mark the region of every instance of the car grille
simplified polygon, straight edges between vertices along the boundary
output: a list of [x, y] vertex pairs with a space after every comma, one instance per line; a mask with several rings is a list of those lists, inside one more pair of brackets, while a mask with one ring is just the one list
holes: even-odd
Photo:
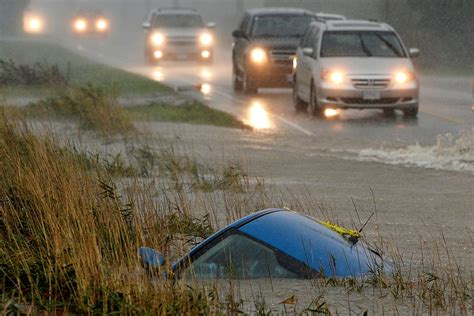
[[368, 100], [361, 98], [340, 98], [344, 103], [349, 104], [393, 104], [399, 101], [399, 98], [382, 98], [378, 100]]
[[382, 89], [388, 87], [391, 81], [390, 79], [386, 78], [369, 79], [365, 78], [352, 78], [351, 80], [353, 85], [355, 88], [364, 89], [368, 88], [377, 89]]
[[171, 45], [183, 46], [190, 45], [195, 45], [197, 42], [197, 38], [193, 36], [180, 36], [178, 37], [171, 37], [167, 39], [167, 42]]
[[275, 49], [270, 51], [270, 55], [272, 59], [275, 63], [284, 64], [291, 64], [293, 58], [295, 54], [295, 50], [291, 49]]

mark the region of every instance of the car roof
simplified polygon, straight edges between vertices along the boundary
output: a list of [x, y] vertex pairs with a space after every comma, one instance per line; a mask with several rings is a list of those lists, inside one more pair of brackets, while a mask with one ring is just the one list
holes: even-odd
[[393, 29], [389, 24], [374, 21], [364, 20], [329, 20], [321, 23], [324, 23], [327, 31], [393, 31]]
[[319, 18], [331, 18], [335, 19], [346, 20], [346, 17], [343, 15], [328, 13], [321, 12], [317, 12], [316, 15]]
[[[173, 266], [173, 270], [177, 271], [188, 264], [192, 257], [208, 247], [225, 234], [233, 230], [238, 230], [304, 263], [315, 270], [322, 269], [326, 276], [336, 275], [341, 276], [361, 275], [369, 272], [372, 260], [378, 264], [378, 255], [374, 253], [362, 242], [353, 244], [338, 233], [325, 226], [320, 222], [301, 214], [284, 209], [267, 209], [247, 216], [227, 226], [205, 240], [194, 248], [185, 256], [176, 262]], [[338, 266], [332, 267], [329, 254], [339, 262]], [[316, 252], [309, 255], [308, 249]], [[352, 257], [351, 263], [345, 261]], [[304, 238], [305, 243], [301, 243]]]
[[314, 12], [304, 9], [298, 8], [276, 7], [269, 7], [265, 8], [259, 8], [247, 10], [247, 13], [252, 16], [271, 15], [307, 15], [316, 16]]
[[193, 15], [199, 15], [198, 11], [194, 9], [190, 8], [158, 8], [153, 11], [153, 14], [161, 14], [165, 15], [169, 14], [170, 15], [179, 14], [188, 15], [186, 14]]

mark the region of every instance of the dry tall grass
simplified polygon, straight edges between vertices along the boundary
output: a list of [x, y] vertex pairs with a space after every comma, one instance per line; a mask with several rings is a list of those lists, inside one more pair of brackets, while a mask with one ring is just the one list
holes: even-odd
[[[182, 155], [172, 147], [158, 150], [143, 146], [129, 150], [129, 162], [137, 173], [118, 173], [101, 159], [93, 160], [66, 147], [60, 147], [54, 135], [38, 137], [31, 132], [23, 120], [9, 121], [4, 114], [0, 120], [0, 263], [0, 309], [4, 313], [35, 313], [42, 310], [50, 312], [148, 314], [236, 314], [245, 309], [263, 315], [275, 309], [265, 304], [265, 297], [255, 297], [252, 302], [244, 302], [234, 295], [233, 280], [228, 280], [230, 291], [224, 293], [212, 284], [166, 279], [150, 279], [139, 263], [137, 249], [142, 246], [149, 246], [159, 250], [172, 260], [183, 254], [219, 227], [259, 208], [289, 206], [298, 210], [325, 209], [308, 195], [307, 201], [285, 192], [271, 193], [263, 183], [247, 176], [240, 165], [234, 162], [227, 162], [221, 167], [200, 164], [194, 157]], [[330, 314], [334, 309], [322, 294], [328, 288], [343, 289], [348, 297], [361, 294], [376, 299], [389, 297], [396, 310], [415, 314], [430, 313], [445, 313], [466, 315], [472, 312], [472, 283], [451, 258], [447, 263], [434, 258], [415, 268], [405, 263], [396, 250], [386, 254], [394, 258], [396, 272], [393, 276], [376, 275], [368, 279], [344, 279], [312, 280], [312, 294], [315, 298], [309, 306], [299, 310], [306, 313], [319, 313]]]

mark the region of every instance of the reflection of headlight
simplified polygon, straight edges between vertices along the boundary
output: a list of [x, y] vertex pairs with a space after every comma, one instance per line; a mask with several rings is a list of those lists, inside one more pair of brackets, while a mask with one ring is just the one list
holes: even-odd
[[297, 56], [293, 57], [293, 70], [296, 70], [298, 62], [296, 57]]
[[325, 71], [321, 73], [321, 78], [326, 81], [335, 84], [340, 84], [344, 82], [345, 78], [345, 74], [339, 71]]
[[156, 33], [151, 36], [151, 40], [152, 44], [156, 46], [160, 46], [164, 44], [165, 40], [165, 36], [164, 35], [159, 33]]
[[199, 40], [201, 44], [201, 45], [205, 46], [209, 46], [213, 43], [213, 39], [214, 40], [212, 35], [208, 33], [205, 33], [200, 36]]
[[400, 72], [396, 72], [393, 76], [393, 80], [394, 79], [396, 83], [401, 84], [407, 83], [415, 79], [415, 75], [411, 72], [403, 71], [398, 71]]
[[101, 32], [106, 31], [108, 28], [108, 20], [104, 18], [101, 18], [96, 21], [96, 29]]
[[82, 18], [79, 18], [74, 21], [74, 28], [77, 32], [81, 33], [86, 31], [88, 27], [88, 22], [86, 19]]
[[250, 58], [252, 62], [259, 64], [265, 63], [267, 60], [267, 55], [264, 49], [260, 48], [254, 48], [250, 53]]

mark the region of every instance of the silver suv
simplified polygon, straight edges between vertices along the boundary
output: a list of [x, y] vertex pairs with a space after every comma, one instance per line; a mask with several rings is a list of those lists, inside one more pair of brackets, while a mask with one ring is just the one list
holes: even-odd
[[418, 112], [418, 107], [419, 84], [411, 58], [419, 55], [419, 49], [407, 50], [395, 30], [387, 24], [360, 20], [344, 20], [340, 21], [313, 22], [308, 28], [299, 46], [294, 62], [293, 94], [294, 104], [298, 111], [304, 111], [308, 108], [313, 115], [321, 115], [328, 109], [383, 109], [385, 113], [391, 114], [396, 110], [402, 110], [405, 116], [416, 117]]
[[153, 64], [165, 59], [173, 59], [177, 60], [188, 59], [195, 59], [206, 62], [212, 62], [214, 55], [214, 46], [215, 38], [213, 30], [215, 27], [215, 23], [209, 23], [205, 25], [202, 18], [196, 10], [176, 8], [168, 9], [163, 8], [152, 11], [149, 18], [142, 26], [145, 31], [145, 57], [148, 62]]

